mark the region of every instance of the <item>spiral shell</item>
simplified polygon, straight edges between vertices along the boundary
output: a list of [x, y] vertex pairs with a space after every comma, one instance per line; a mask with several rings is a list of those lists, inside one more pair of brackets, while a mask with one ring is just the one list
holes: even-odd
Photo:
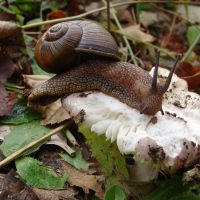
[[108, 57], [115, 59], [119, 59], [119, 55], [117, 45], [110, 33], [98, 24], [94, 22], [87, 20], [78, 20], [76, 21], [72, 21], [60, 23], [53, 26], [48, 30], [44, 34], [38, 41], [35, 48], [35, 57], [40, 67], [46, 71], [54, 73], [58, 73], [64, 71], [68, 68], [71, 67], [76, 59], [79, 52], [90, 54], [100, 55]]

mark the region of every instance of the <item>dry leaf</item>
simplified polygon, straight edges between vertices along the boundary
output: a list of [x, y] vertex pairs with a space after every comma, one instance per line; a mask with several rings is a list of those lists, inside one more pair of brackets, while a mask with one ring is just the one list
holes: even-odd
[[162, 45], [163, 47], [168, 49], [177, 53], [184, 53], [187, 49], [186, 41], [185, 40], [185, 36], [183, 35], [178, 34], [174, 33], [170, 35], [170, 38], [169, 35], [165, 35], [162, 39]]
[[198, 89], [196, 88], [200, 87], [200, 72], [198, 73], [197, 73], [191, 76], [185, 77], [182, 78], [187, 81], [189, 88], [190, 89]]
[[25, 46], [22, 32], [21, 27], [16, 24], [16, 23], [8, 21], [0, 21], [0, 41], [4, 44], [5, 44], [13, 46]]
[[179, 64], [177, 69], [176, 72], [177, 75], [187, 81], [189, 89], [195, 89], [199, 87], [200, 87], [200, 66], [193, 66], [190, 62], [184, 61]]
[[3, 85], [0, 84], [0, 106], [1, 104], [0, 109], [0, 116], [3, 116], [9, 114], [11, 111], [16, 102], [17, 97], [16, 93], [12, 93], [10, 92], [8, 93], [3, 86]]
[[60, 147], [67, 153], [71, 155], [75, 154], [75, 151], [71, 148], [68, 146], [66, 137], [64, 137], [61, 133], [59, 134], [58, 134], [51, 136], [51, 140], [46, 143], [46, 144], [50, 144], [59, 146]]
[[69, 114], [68, 113], [62, 106], [60, 100], [56, 100], [58, 101], [52, 103], [46, 106], [42, 106], [44, 107], [43, 108], [45, 107], [45, 111], [43, 112], [43, 116], [46, 118], [41, 121], [42, 125], [46, 125], [59, 123], [70, 118]]
[[71, 186], [77, 186], [82, 188], [85, 193], [89, 193], [89, 190], [91, 190], [95, 191], [95, 195], [101, 199], [103, 199], [104, 191], [102, 188], [102, 187], [101, 183], [98, 182], [95, 175], [89, 175], [85, 173], [79, 171], [66, 162], [65, 161], [61, 161], [63, 170], [69, 177], [69, 182]]
[[74, 189], [70, 188], [65, 189], [61, 190], [47, 190], [34, 187], [32, 189], [40, 200], [62, 200], [60, 199], [65, 200], [75, 200], [78, 198], [74, 197], [78, 194], [77, 193]]
[[132, 37], [137, 39], [141, 41], [142, 42], [153, 42], [155, 40], [153, 36], [149, 34], [144, 32], [141, 28], [140, 25], [132, 25], [134, 26], [130, 26], [125, 28], [124, 29], [125, 34], [132, 36]]
[[187, 10], [185, 6], [186, 5], [178, 5], [177, 8], [177, 12], [183, 17], [190, 21], [190, 22], [196, 24], [194, 23], [199, 23], [200, 19], [200, 7], [195, 5], [187, 5]]
[[38, 200], [38, 199], [34, 192], [29, 187], [25, 187], [23, 182], [18, 178], [16, 172], [13, 170], [12, 170], [7, 174], [0, 174], [0, 199], [3, 200], [10, 199], [14, 199], [25, 200], [23, 199], [30, 200]]
[[10, 133], [10, 127], [7, 125], [1, 125], [0, 128], [0, 140], [4, 140], [4, 137]]
[[55, 10], [49, 13], [48, 14], [47, 16], [48, 20], [56, 19], [61, 18], [67, 17], [68, 15], [65, 11], [59, 10]]
[[7, 53], [6, 47], [2, 45], [0, 45], [0, 82], [3, 83], [11, 76], [14, 71], [14, 65], [10, 57]]
[[51, 78], [52, 77], [50, 77], [46, 75], [23, 75], [23, 78], [26, 85], [31, 88], [34, 88], [41, 84], [47, 80]]

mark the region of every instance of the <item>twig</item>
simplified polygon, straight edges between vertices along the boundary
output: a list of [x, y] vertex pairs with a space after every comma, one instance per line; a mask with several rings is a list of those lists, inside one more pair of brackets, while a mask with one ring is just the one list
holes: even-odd
[[192, 23], [192, 22], [183, 16], [182, 16], [178, 13], [170, 10], [164, 9], [166, 8], [161, 7], [154, 3], [151, 3], [152, 6], [158, 9], [171, 15], [173, 15], [177, 17], [190, 23]]
[[[138, 66], [137, 60], [136, 59], [133, 53], [130, 45], [128, 40], [125, 35], [122, 35], [122, 37], [127, 47], [130, 54], [132, 60], [135, 65]], [[117, 25], [119, 29], [122, 33], [124, 32], [122, 27], [116, 15], [116, 12], [114, 8], [111, 8], [111, 13], [115, 21], [115, 22]], [[106, 5], [106, 1], [104, 0], [101, 1]]]
[[[26, 29], [43, 25], [48, 24], [52, 24], [66, 21], [79, 19], [85, 17], [94, 13], [102, 11], [106, 9], [107, 9], [105, 5], [104, 7], [103, 7], [86, 12], [79, 15], [74, 16], [70, 17], [63, 18], [51, 20], [29, 24], [22, 26], [22, 29]], [[118, 3], [110, 5], [111, 8], [123, 6], [128, 5], [139, 3], [146, 3], [144, 2], [151, 3], [167, 3], [170, 1], [150, 0], [148, 1], [141, 1], [143, 2], [136, 1], [132, 1], [120, 3]], [[186, 4], [186, 2], [184, 1], [171, 1], [171, 3], [182, 4]], [[190, 4], [199, 5], [200, 5], [200, 2], [190, 2]]]
[[66, 136], [70, 143], [74, 145], [74, 146], [78, 146], [79, 145], [72, 133], [68, 130], [66, 132]]
[[8, 9], [9, 8], [9, 4], [8, 0], [5, 0], [5, 5]]
[[168, 45], [170, 39], [173, 32], [174, 27], [176, 22], [177, 16], [175, 15], [173, 15], [173, 19], [170, 27], [169, 33], [166, 38], [167, 39], [162, 41], [160, 46], [163, 47], [165, 43], [165, 46], [167, 46], [167, 43]]
[[34, 141], [22, 148], [10, 155], [6, 158], [0, 162], [0, 168], [1, 168], [6, 165], [13, 161], [14, 160], [18, 158], [28, 151], [29, 150], [37, 146], [49, 138], [53, 135], [57, 133], [65, 128], [71, 124], [71, 121], [70, 120], [65, 123], [67, 124], [61, 125], [50, 132], [44, 136], [40, 138], [39, 139]]
[[145, 41], [143, 41], [139, 39], [134, 37], [134, 36], [124, 33], [120, 32], [121, 31], [111, 30], [114, 32], [121, 35], [125, 35], [128, 39], [132, 40], [138, 43], [141, 43], [148, 46], [153, 48], [159, 51], [164, 53], [170, 57], [175, 60], [176, 59], [175, 54], [174, 52], [174, 56], [172, 53], [170, 53], [166, 50], [155, 45]]
[[107, 21], [108, 31], [110, 31], [110, 25], [111, 21], [110, 16], [110, 0], [107, 0]]
[[196, 45], [200, 39], [200, 32], [193, 42], [187, 51], [184, 55], [181, 60], [181, 62], [185, 61]]

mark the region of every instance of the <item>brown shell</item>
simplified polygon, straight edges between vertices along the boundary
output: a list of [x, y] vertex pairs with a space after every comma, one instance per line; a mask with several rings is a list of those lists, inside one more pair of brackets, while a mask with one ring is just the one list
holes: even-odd
[[87, 20], [78, 20], [76, 21], [72, 21], [60, 23], [53, 26], [48, 30], [44, 34], [38, 41], [35, 48], [35, 57], [40, 67], [46, 71], [54, 73], [58, 73], [64, 71], [72, 65], [77, 56], [78, 52], [81, 52], [89, 54], [101, 55], [115, 59], [119, 59], [119, 54], [118, 50], [117, 45], [110, 33], [98, 24], [94, 22]]

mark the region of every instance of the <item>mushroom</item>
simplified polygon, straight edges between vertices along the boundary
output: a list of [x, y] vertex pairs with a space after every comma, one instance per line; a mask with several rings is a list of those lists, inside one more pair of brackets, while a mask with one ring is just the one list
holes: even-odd
[[[116, 141], [119, 150], [123, 155], [131, 154], [135, 160], [134, 173], [135, 180], [142, 182], [147, 182], [156, 178], [160, 170], [170, 174], [175, 172], [182, 168], [186, 168], [197, 162], [200, 157], [200, 125], [199, 121], [200, 117], [200, 97], [198, 94], [188, 91], [188, 87], [186, 82], [178, 77], [174, 74], [168, 91], [165, 93], [162, 106], [164, 111], [164, 116], [159, 112], [153, 116], [151, 115], [140, 114], [139, 111], [124, 104], [118, 100], [112, 97], [97, 91], [90, 91], [82, 93], [74, 93], [62, 99], [63, 106], [74, 119], [76, 123], [80, 123], [98, 135], [105, 134], [106, 138], [112, 142]], [[159, 69], [158, 77], [160, 84], [164, 83], [169, 71], [165, 69]], [[149, 73], [153, 75], [153, 70]]]

